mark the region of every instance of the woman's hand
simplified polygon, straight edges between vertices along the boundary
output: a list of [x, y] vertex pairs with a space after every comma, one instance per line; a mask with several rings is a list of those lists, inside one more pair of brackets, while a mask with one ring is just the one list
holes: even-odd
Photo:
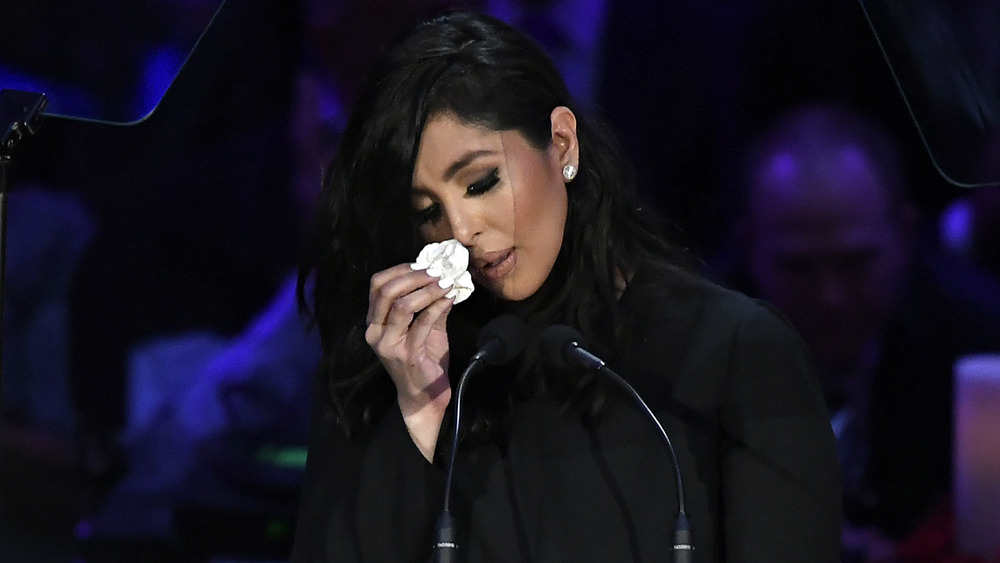
[[413, 441], [428, 460], [432, 459], [444, 412], [451, 398], [451, 391], [448, 375], [448, 343], [446, 329], [447, 316], [453, 304], [453, 299], [445, 297], [450, 288], [440, 289], [436, 278], [421, 270], [415, 271], [406, 263], [375, 273], [371, 280], [367, 321], [366, 339], [392, 378], [397, 391], [397, 400]]

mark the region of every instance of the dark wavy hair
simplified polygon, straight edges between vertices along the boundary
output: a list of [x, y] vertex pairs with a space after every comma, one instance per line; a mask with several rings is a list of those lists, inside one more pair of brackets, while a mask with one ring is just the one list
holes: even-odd
[[[424, 125], [431, 117], [447, 111], [465, 122], [498, 131], [518, 131], [535, 147], [543, 151], [551, 141], [550, 111], [559, 106], [569, 107], [577, 116], [580, 153], [579, 175], [568, 187], [569, 208], [563, 244], [551, 275], [535, 295], [520, 303], [505, 303], [480, 291], [449, 314], [450, 373], [455, 379], [473, 351], [477, 326], [504, 310], [522, 315], [536, 331], [556, 321], [578, 327], [597, 352], [607, 352], [623, 333], [616, 302], [624, 278], [640, 269], [684, 270], [685, 254], [669, 244], [641, 216], [633, 195], [632, 173], [610, 129], [581, 114], [554, 65], [542, 49], [525, 35], [495, 18], [472, 12], [450, 12], [417, 25], [388, 51], [356, 105], [324, 182], [312, 245], [300, 273], [300, 298], [307, 278], [314, 276], [312, 317], [321, 335], [324, 355], [318, 373], [347, 435], [360, 438], [395, 402], [395, 387], [364, 338], [370, 278], [376, 272], [413, 259], [424, 244], [410, 203], [412, 174]], [[507, 396], [533, 396], [551, 392], [529, 351]], [[480, 416], [471, 433], [488, 431], [490, 415]]]

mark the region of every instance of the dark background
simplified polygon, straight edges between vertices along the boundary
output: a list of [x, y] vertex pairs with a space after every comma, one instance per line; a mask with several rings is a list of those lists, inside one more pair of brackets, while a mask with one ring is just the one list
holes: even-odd
[[[66, 426], [45, 426], [5, 404], [0, 447], [0, 559], [6, 562], [70, 561], [82, 551], [79, 524], [122, 470], [113, 441], [124, 423], [125, 357], [135, 345], [159, 335], [205, 329], [221, 335], [237, 335], [267, 303], [295, 263], [304, 226], [297, 183], [300, 148], [293, 131], [296, 87], [303, 71], [318, 77], [340, 106], [321, 110], [314, 145], [327, 156], [359, 80], [383, 43], [412, 18], [440, 7], [438, 3], [249, 0], [228, 3], [158, 107], [145, 120], [126, 125], [52, 117], [13, 153], [9, 189], [38, 186], [76, 198], [90, 214], [94, 228], [65, 289], [68, 370], [65, 378]], [[913, 198], [928, 219], [967, 191], [946, 182], [935, 169], [859, 4], [853, 2], [773, 0], [693, 1], [635, 0], [609, 3], [593, 18], [603, 22], [598, 51], [588, 62], [599, 76], [591, 92], [577, 92], [616, 127], [634, 160], [643, 197], [669, 219], [673, 236], [703, 259], [720, 251], [728, 237], [739, 148], [774, 115], [801, 102], [820, 98], [844, 101], [885, 124], [901, 139]], [[51, 0], [2, 0], [0, 7], [0, 69], [3, 88], [25, 88], [24, 75], [52, 86], [50, 112], [132, 123], [153, 109], [158, 93], [219, 5], [198, 0], [62, 3]], [[192, 558], [230, 544], [245, 549], [241, 556], [280, 559], [293, 527], [294, 488], [289, 488], [274, 513], [241, 522], [226, 505], [189, 514], [185, 547]], [[523, 0], [518, 22], [549, 49], [568, 47], [555, 22], [532, 17], [561, 2]], [[145, 74], [151, 53], [172, 53], [151, 82]], [[105, 463], [93, 471], [86, 467], [88, 454]], [[27, 244], [11, 236], [9, 248]]]

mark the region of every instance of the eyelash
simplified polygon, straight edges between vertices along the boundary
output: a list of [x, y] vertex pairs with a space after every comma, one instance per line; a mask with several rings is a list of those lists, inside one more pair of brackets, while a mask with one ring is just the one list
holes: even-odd
[[[498, 169], [494, 168], [485, 176], [467, 187], [466, 192], [469, 196], [475, 197], [485, 194], [495, 187], [500, 181]], [[436, 203], [416, 212], [418, 222], [421, 225], [434, 222], [441, 216], [440, 205]]]
[[467, 189], [467, 194], [474, 196], [483, 194], [489, 191], [499, 183], [499, 178], [498, 169], [494, 167], [486, 176], [470, 185]]
[[424, 209], [417, 211], [416, 216], [418, 224], [422, 225], [434, 222], [440, 217], [440, 208], [438, 204], [433, 204]]

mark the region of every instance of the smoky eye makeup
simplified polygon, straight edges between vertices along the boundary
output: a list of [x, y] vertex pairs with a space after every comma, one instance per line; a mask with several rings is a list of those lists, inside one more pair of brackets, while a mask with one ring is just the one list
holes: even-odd
[[436, 202], [430, 205], [421, 209], [414, 210], [414, 214], [419, 224], [422, 225], [432, 223], [438, 219], [441, 216], [440, 207]]
[[497, 185], [500, 180], [498, 168], [493, 168], [484, 176], [475, 182], [468, 186], [467, 191], [468, 195], [480, 195], [487, 192]]
[[[477, 180], [466, 187], [466, 194], [475, 197], [486, 193], [495, 187], [500, 183], [499, 168], [495, 166]], [[439, 203], [431, 203], [425, 207], [414, 210], [414, 216], [420, 225], [432, 223], [436, 221], [441, 217], [442, 213], [441, 207]]]

